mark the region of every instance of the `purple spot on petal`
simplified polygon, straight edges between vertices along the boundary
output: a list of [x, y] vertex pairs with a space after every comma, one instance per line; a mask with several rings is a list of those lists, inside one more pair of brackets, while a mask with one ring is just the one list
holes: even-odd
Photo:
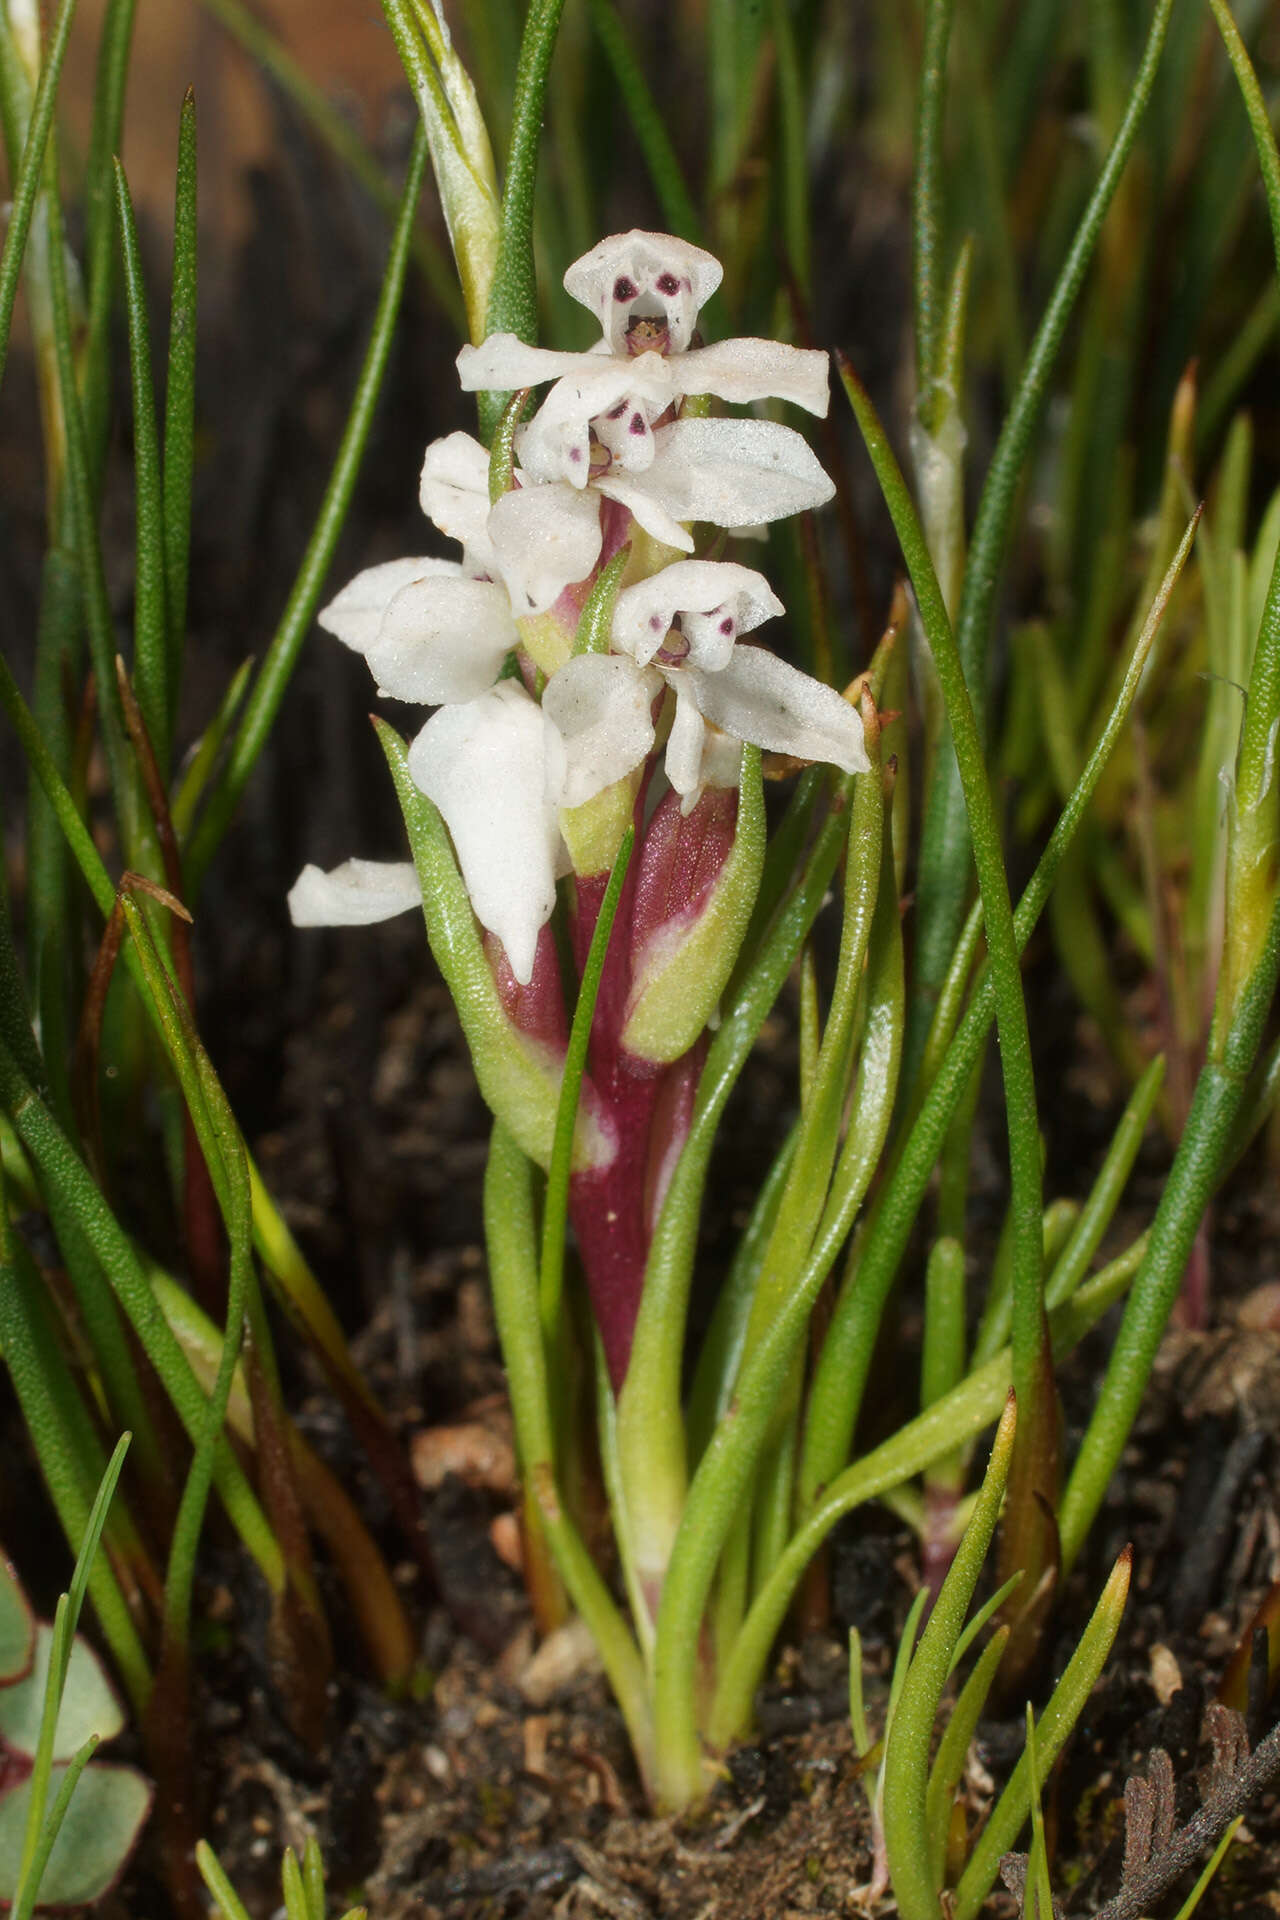
[[734, 631], [734, 619], [730, 616], [721, 621], [719, 629], [722, 634], [731, 635]]
[[625, 276], [621, 276], [615, 282], [613, 290], [614, 299], [620, 303], [632, 301], [637, 297], [637, 289], [634, 283]]
[[647, 430], [646, 424], [641, 414], [637, 412], [633, 414], [629, 423], [629, 430], [632, 435], [643, 436]]
[[569, 449], [569, 458], [571, 462], [580, 462], [583, 453], [579, 447], [575, 446]]
[[650, 618], [649, 624], [652, 630], [657, 631], [663, 630], [666, 624], [661, 615], [654, 613]]
[[606, 413], [605, 417], [612, 420], [620, 418], [625, 411], [628, 403], [625, 398]]
[[667, 296], [671, 296], [677, 293], [679, 289], [679, 282], [674, 274], [667, 272], [660, 276], [656, 282], [656, 290]]

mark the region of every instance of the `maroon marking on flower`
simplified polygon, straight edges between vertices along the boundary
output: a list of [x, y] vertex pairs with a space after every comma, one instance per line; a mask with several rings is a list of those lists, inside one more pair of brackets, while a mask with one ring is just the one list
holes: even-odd
[[674, 296], [679, 290], [679, 282], [674, 274], [667, 272], [660, 276], [656, 282], [656, 290], [667, 296]]
[[614, 282], [613, 295], [615, 301], [622, 303], [631, 301], [637, 297], [638, 289], [632, 281], [625, 276], [621, 276]]
[[631, 416], [628, 430], [634, 436], [643, 436], [647, 430], [646, 423], [641, 413], [637, 412]]
[[628, 402], [625, 397], [616, 406], [608, 411], [604, 417], [611, 420], [619, 419], [626, 410]]
[[735, 627], [735, 623], [731, 615], [721, 620], [719, 629], [722, 634], [729, 635], [733, 634]]

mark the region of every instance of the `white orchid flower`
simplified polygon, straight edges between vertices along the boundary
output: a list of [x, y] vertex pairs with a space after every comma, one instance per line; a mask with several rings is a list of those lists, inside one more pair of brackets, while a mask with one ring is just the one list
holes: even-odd
[[568, 767], [565, 745], [557, 727], [519, 681], [507, 679], [471, 702], [439, 709], [409, 748], [408, 767], [415, 784], [436, 805], [448, 826], [471, 904], [482, 925], [501, 940], [516, 981], [527, 986], [532, 976], [538, 934], [553, 910], [560, 849], [559, 813]]
[[305, 867], [287, 896], [292, 923], [299, 927], [372, 925], [422, 904], [415, 866], [410, 862], [388, 862], [351, 859], [327, 873], [311, 863]]
[[600, 320], [605, 342], [614, 354], [625, 354], [637, 321], [661, 321], [674, 352], [682, 352], [690, 345], [700, 309], [720, 285], [724, 273], [719, 262], [708, 252], [671, 235], [633, 230], [604, 239], [567, 269], [563, 283], [567, 292]]
[[641, 527], [656, 539], [688, 553], [695, 545], [685, 522], [704, 521], [732, 530], [744, 530], [821, 505], [834, 495], [835, 487], [802, 437], [784, 426], [755, 419], [689, 419], [678, 420], [654, 434], [654, 455], [646, 470], [637, 474], [611, 467], [593, 480], [594, 489], [628, 509]]
[[424, 513], [442, 533], [462, 545], [464, 570], [471, 575], [493, 576], [498, 570], [486, 527], [490, 510], [489, 481], [490, 455], [479, 441], [459, 430], [427, 445], [420, 479], [420, 503]]
[[716, 767], [731, 770], [726, 784], [736, 784], [735, 759], [708, 734], [710, 728], [730, 737], [738, 748], [744, 741], [803, 760], [831, 763], [848, 773], [868, 769], [860, 715], [834, 690], [760, 648], [737, 644], [737, 637], [784, 610], [762, 575], [742, 566], [720, 562], [677, 562], [618, 594], [611, 633], [615, 645], [642, 664], [652, 660], [676, 695], [676, 710], [666, 748], [666, 775], [689, 811], [705, 784], [720, 784]]

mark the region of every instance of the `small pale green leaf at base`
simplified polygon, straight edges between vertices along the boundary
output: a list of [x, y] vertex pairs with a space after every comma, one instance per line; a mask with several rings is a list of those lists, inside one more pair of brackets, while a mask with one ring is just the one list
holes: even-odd
[[[71, 1649], [55, 1736], [54, 1760], [67, 1761], [89, 1737], [96, 1734], [105, 1742], [121, 1733], [126, 1722], [121, 1705], [98, 1657], [85, 1641], [77, 1639]], [[34, 1657], [27, 1678], [0, 1691], [0, 1737], [13, 1751], [34, 1758], [38, 1742], [45, 1690], [49, 1671], [52, 1630], [46, 1623], [39, 1624]]]
[[628, 1052], [651, 1061], [667, 1063], [677, 1060], [698, 1040], [715, 1010], [739, 954], [759, 888], [764, 859], [766, 832], [760, 750], [747, 745], [743, 751], [737, 824], [733, 846], [693, 926], [674, 923], [655, 934], [636, 964], [637, 984], [628, 1012], [621, 1043]]
[[0, 1557], [0, 1687], [7, 1687], [22, 1680], [29, 1673], [35, 1649], [36, 1633], [35, 1618], [25, 1594], [10, 1564]]
[[[76, 1787], [48, 1861], [37, 1898], [38, 1908], [85, 1906], [103, 1896], [116, 1881], [138, 1837], [151, 1805], [151, 1787], [134, 1768], [92, 1764], [86, 1769]], [[0, 1903], [9, 1904], [15, 1891], [31, 1792], [30, 1777], [0, 1800]], [[50, 1786], [55, 1794], [67, 1767], [63, 1763], [54, 1768]]]

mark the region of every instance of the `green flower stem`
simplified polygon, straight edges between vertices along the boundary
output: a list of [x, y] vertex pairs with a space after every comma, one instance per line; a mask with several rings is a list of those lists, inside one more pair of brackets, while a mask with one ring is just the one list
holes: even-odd
[[[7, 1047], [0, 1041], [0, 1096], [45, 1186], [57, 1185], [78, 1218], [86, 1240], [94, 1251], [194, 1445], [198, 1445], [205, 1431], [206, 1401], [182, 1350], [163, 1319], [133, 1248], [65, 1134], [20, 1071]], [[227, 1511], [273, 1593], [283, 1588], [284, 1570], [279, 1548], [235, 1457], [223, 1441], [219, 1446], [214, 1478]]]
[[913, 1657], [896, 1706], [884, 1761], [883, 1804], [884, 1835], [893, 1890], [902, 1920], [938, 1920], [940, 1890], [933, 1880], [927, 1804], [930, 1758], [935, 1722], [955, 1651], [997, 1521], [1010, 1466], [1016, 1426], [1014, 1401], [1011, 1395], [1001, 1418], [977, 1503]]
[[133, 407], [133, 448], [135, 483], [135, 640], [133, 670], [134, 689], [159, 772], [166, 779], [171, 755], [171, 715], [176, 706], [177, 688], [169, 685], [172, 662], [166, 599], [165, 561], [166, 537], [161, 466], [146, 291], [133, 208], [123, 167], [117, 159], [114, 164], [117, 215], [123, 263]]
[[[516, 71], [511, 127], [501, 205], [497, 252], [485, 313], [484, 334], [506, 331], [529, 343], [536, 343], [538, 332], [537, 287], [533, 235], [537, 161], [549, 73], [564, 0], [529, 0]], [[481, 438], [488, 442], [509, 395], [484, 393], [477, 396]]]
[[[714, 1750], [723, 1750], [749, 1726], [755, 1693], [768, 1662], [769, 1654], [803, 1574], [836, 1522], [857, 1507], [912, 1479], [996, 1420], [1007, 1398], [1011, 1381], [1011, 1355], [1008, 1348], [869, 1454], [837, 1476], [792, 1539], [765, 1587], [757, 1596], [718, 1681], [708, 1723], [708, 1738]], [[1057, 1354], [1069, 1352], [1125, 1292], [1146, 1243], [1145, 1237], [1080, 1288], [1073, 1300], [1051, 1316], [1050, 1329]]]
[[562, 1306], [565, 1245], [568, 1217], [568, 1199], [580, 1090], [586, 1064], [594, 1012], [612, 928], [635, 841], [634, 825], [625, 831], [601, 903], [582, 976], [566, 1053], [544, 1204], [539, 1292], [543, 1336], [550, 1354], [558, 1345]]
[[846, 857], [843, 922], [834, 991], [808, 1098], [805, 1103], [791, 1171], [761, 1268], [748, 1320], [744, 1359], [750, 1355], [777, 1313], [809, 1251], [828, 1192], [853, 1065], [854, 1025], [881, 875], [885, 802], [875, 710], [868, 696], [862, 709], [872, 771], [855, 776]]
[[[97, 1554], [109, 1508], [127, 1452], [130, 1436], [124, 1433], [117, 1442], [89, 1514], [70, 1587], [57, 1601], [39, 1732], [33, 1764], [28, 1817], [11, 1911], [22, 1920], [28, 1920], [38, 1897], [39, 1879], [49, 1849], [40, 1847], [45, 1828], [45, 1812], [54, 1758], [56, 1731], [73, 1644], [92, 1563]], [[69, 1792], [54, 1810], [58, 1826], [66, 1810]], [[78, 1773], [91, 1755], [96, 1739], [80, 1761]]]
[[[1015, 509], [1019, 479], [1048, 395], [1050, 375], [1109, 207], [1129, 157], [1150, 96], [1168, 24], [1173, 0], [1157, 0], [1144, 52], [1121, 126], [1079, 225], [1029, 353], [987, 475], [976, 515], [955, 634], [960, 661], [981, 729], [988, 648], [998, 582]], [[951, 755], [942, 751], [929, 795], [919, 858], [919, 923], [915, 1025], [929, 1021], [934, 995], [945, 974], [961, 922], [968, 885], [970, 823], [961, 801], [960, 769]]]
[[[201, 0], [204, 7], [277, 84], [323, 142], [385, 215], [394, 219], [400, 198], [375, 157], [348, 119], [293, 58], [278, 36], [240, 0]], [[460, 336], [466, 333], [466, 314], [456, 279], [440, 246], [427, 231], [415, 230], [411, 243], [411, 257], [432, 295]]]
[[1143, 1396], [1206, 1206], [1218, 1184], [1280, 975], [1280, 903], [1273, 910], [1267, 940], [1254, 971], [1237, 1002], [1219, 1060], [1206, 1063], [1199, 1076], [1185, 1128], [1151, 1227], [1148, 1247], [1117, 1335], [1099, 1396], [1062, 1499], [1058, 1515], [1063, 1570], [1070, 1571], [1112, 1478]]
[[845, 1140], [811, 1254], [777, 1316], [738, 1375], [730, 1405], [711, 1438], [692, 1481], [664, 1583], [657, 1625], [654, 1680], [660, 1794], [671, 1805], [685, 1804], [701, 1792], [701, 1758], [694, 1704], [700, 1628], [724, 1546], [732, 1537], [791, 1370], [801, 1350], [816, 1299], [861, 1204], [879, 1160], [893, 1108], [901, 1050], [903, 1001], [901, 930], [889, 837], [886, 833], [868, 964], [864, 1037]]
[[[985, 1040], [994, 1012], [994, 993], [990, 975], [985, 972], [890, 1173], [858, 1252], [857, 1284], [843, 1289], [821, 1352], [810, 1395], [799, 1483], [802, 1509], [830, 1483], [848, 1458], [883, 1304], [904, 1251], [949, 1124]], [[1166, 606], [1193, 541], [1196, 521], [1192, 519], [1135, 642], [1116, 701], [1020, 901], [1014, 920], [1018, 946], [1025, 946], [1049, 896], [1064, 855], [1082, 821], [1135, 698]]]
[[943, 137], [947, 62], [954, 0], [927, 0], [917, 119], [913, 220], [913, 262], [917, 400], [927, 418], [932, 419], [942, 329], [941, 240]]
[[425, 131], [418, 129], [368, 346], [340, 444], [310, 540], [278, 626], [265, 655], [231, 746], [225, 769], [210, 792], [202, 818], [184, 855], [188, 900], [196, 899], [205, 872], [229, 825], [272, 728], [302, 646], [316, 611], [351, 499], [382, 386], [402, 294], [415, 215], [428, 155]]
[[[946, 1235], [933, 1243], [926, 1266], [924, 1326], [922, 1346], [920, 1404], [925, 1410], [961, 1382], [965, 1371], [965, 1254], [961, 1242]], [[945, 1493], [959, 1494], [963, 1485], [963, 1455], [960, 1451], [937, 1464], [929, 1476], [929, 1485]]]
[[[361, 1426], [362, 1436], [373, 1458], [383, 1457], [370, 1422], [385, 1426], [379, 1407], [351, 1361], [338, 1322], [251, 1163], [250, 1174], [255, 1243], [271, 1278], [278, 1283], [284, 1306], [302, 1326], [320, 1354], [339, 1392]], [[47, 801], [101, 912], [109, 920], [115, 908], [116, 891], [85, 825], [4, 662], [0, 658], [0, 698]], [[137, 954], [130, 945], [124, 954], [153, 1016], [159, 1019], [159, 1009], [146, 991]]]
[[591, 24], [603, 50], [647, 168], [668, 229], [693, 242], [701, 242], [701, 224], [664, 121], [612, 0], [587, 0]]
[[110, 423], [111, 405], [111, 344], [116, 267], [114, 158], [121, 151], [125, 100], [137, 0], [106, 0], [99, 41], [94, 105], [86, 167], [84, 200], [89, 281], [87, 328], [81, 356], [84, 422], [94, 497], [100, 501]]
[[[20, 1242], [9, 1236], [7, 1213], [0, 1205], [0, 1348], [57, 1517], [67, 1541], [76, 1552], [86, 1535], [92, 1504], [91, 1484], [105, 1467], [105, 1453], [62, 1352], [62, 1332], [53, 1322], [45, 1284]], [[95, 1559], [89, 1572], [89, 1590], [103, 1634], [135, 1712], [143, 1712], [153, 1684], [148, 1659], [115, 1570], [108, 1559]]]
[[[1131, 1574], [1131, 1550], [1126, 1548], [1113, 1569], [1093, 1614], [1037, 1726], [1036, 1755], [1040, 1777], [1045, 1777], [1080, 1716], [1112, 1648], [1122, 1617]], [[976, 1920], [997, 1875], [1000, 1859], [1011, 1848], [1030, 1812], [1032, 1793], [1030, 1757], [1025, 1751], [978, 1839], [953, 1896], [955, 1920]]]
[[[1277, 873], [1280, 844], [1280, 786], [1276, 771], [1276, 733], [1280, 718], [1280, 552], [1276, 558], [1255, 646], [1236, 773], [1235, 803], [1228, 855], [1226, 922], [1221, 981], [1210, 1041], [1210, 1057], [1222, 1058], [1225, 1031], [1241, 993], [1260, 961], [1277, 895]], [[1280, 276], [1280, 155], [1258, 79], [1226, 0], [1209, 0], [1234, 71], [1254, 139], [1269, 212], [1278, 280]]]
[[1046, 1368], [1048, 1337], [1043, 1298], [1041, 1153], [1034, 1075], [1015, 928], [997, 816], [990, 789], [978, 723], [970, 697], [963, 664], [922, 531], [903, 477], [870, 401], [846, 365], [840, 371], [902, 545], [942, 693], [968, 818], [982, 903], [1004, 1088], [1010, 1159], [1013, 1279], [1013, 1383], [1022, 1410], [1013, 1473], [1019, 1486], [1034, 1457], [1036, 1475], [1046, 1482], [1036, 1489], [1052, 1500], [1058, 1493], [1043, 1436], [1053, 1419], [1051, 1383]]
[[53, 119], [58, 85], [77, 0], [61, 0], [40, 72], [17, 174], [12, 187], [12, 199], [0, 262], [0, 382], [6, 365], [14, 306], [35, 205], [45, 176], [45, 154]]
[[[85, 627], [97, 686], [98, 721], [106, 759], [118, 829], [129, 864], [153, 865], [154, 834], [146, 817], [139, 781], [127, 748], [115, 670], [116, 644], [99, 536], [88, 440], [76, 376], [64, 231], [59, 202], [51, 191], [48, 198], [50, 240], [49, 281], [54, 347], [66, 444], [67, 507], [80, 579]], [[51, 139], [47, 159], [53, 164], [56, 143]]]
[[653, 1736], [643, 1661], [635, 1643], [558, 1496], [555, 1481], [553, 1422], [540, 1317], [537, 1241], [534, 1217], [532, 1165], [500, 1122], [495, 1122], [485, 1180], [485, 1225], [496, 1320], [504, 1358], [522, 1471], [534, 1492], [546, 1536], [565, 1586], [599, 1649], [643, 1776], [652, 1779], [654, 1760]]
[[195, 443], [195, 372], [197, 333], [197, 141], [194, 93], [189, 87], [181, 107], [176, 178], [167, 373], [165, 388], [161, 515], [164, 533], [164, 573], [168, 631], [169, 740], [175, 728], [185, 642]]
[[171, 1535], [164, 1607], [166, 1640], [186, 1647], [197, 1552], [233, 1380], [241, 1348], [252, 1280], [252, 1207], [247, 1161], [238, 1127], [211, 1065], [194, 1031], [185, 998], [168, 971], [142, 909], [127, 893], [121, 894], [121, 905], [153, 1004], [159, 1009], [169, 1052], [220, 1207], [230, 1253], [226, 1322], [216, 1376], [207, 1397], [203, 1431], [198, 1437]]

